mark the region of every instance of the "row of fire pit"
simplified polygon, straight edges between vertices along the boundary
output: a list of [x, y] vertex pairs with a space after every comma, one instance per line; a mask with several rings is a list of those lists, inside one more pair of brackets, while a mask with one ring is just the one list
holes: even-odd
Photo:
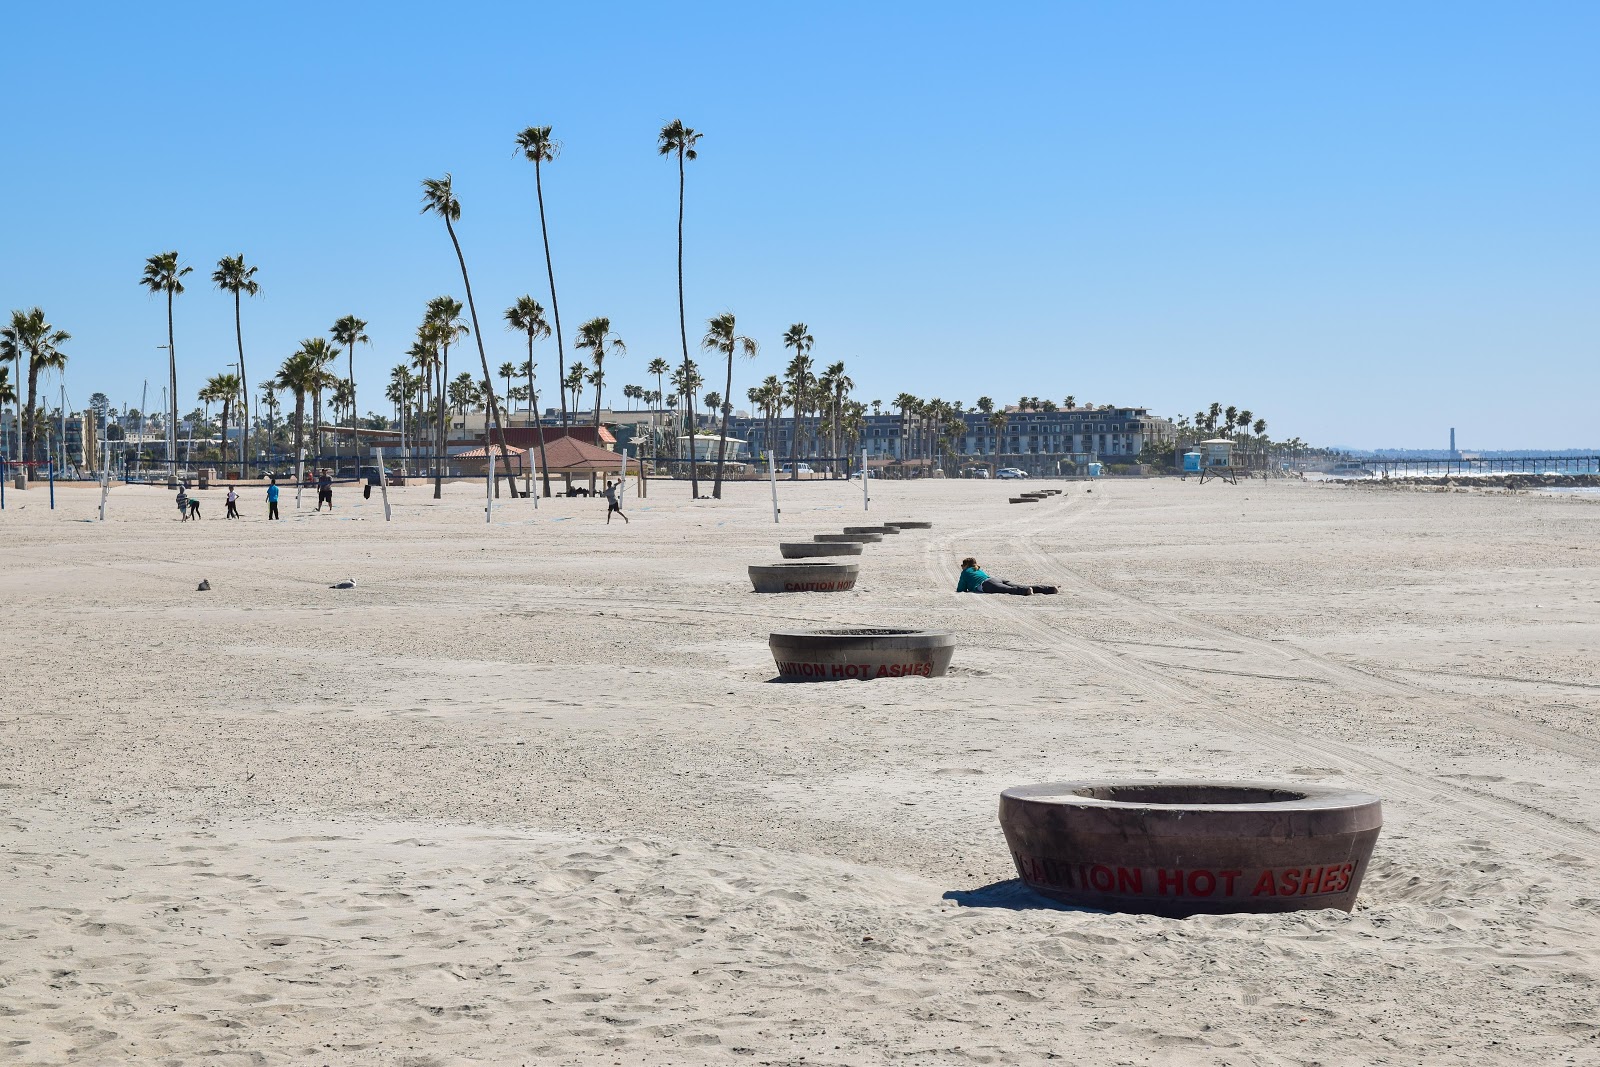
[[1022, 494], [1018, 496], [1010, 498], [1009, 502], [1013, 504], [1041, 502], [1051, 496], [1060, 495], [1063, 491], [1056, 489], [1047, 489]]
[[[1018, 876], [1033, 891], [1072, 906], [1175, 917], [1236, 912], [1281, 912], [1330, 908], [1351, 911], [1382, 825], [1381, 800], [1372, 794], [1294, 784], [1150, 780], [1061, 782], [1010, 788], [1001, 793], [999, 818]], [[956, 642], [949, 632], [865, 627], [770, 633], [769, 642], [781, 679], [811, 682], [945, 676]], [[928, 522], [900, 522], [815, 535], [814, 541], [780, 544], [786, 562], [748, 568], [755, 591], [769, 593], [848, 591], [855, 586], [860, 564], [852, 561], [815, 562], [818, 558], [862, 556], [864, 546], [909, 529], [932, 528]], [[1011, 500], [1034, 503], [1060, 491], [1046, 490]]]

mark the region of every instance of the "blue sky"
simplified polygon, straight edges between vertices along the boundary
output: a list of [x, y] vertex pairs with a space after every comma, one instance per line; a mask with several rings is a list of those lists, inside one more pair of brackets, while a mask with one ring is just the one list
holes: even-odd
[[[764, 351], [737, 371], [735, 396], [787, 361], [779, 337], [791, 321], [810, 324], [819, 361], [844, 360], [862, 398], [1051, 395], [1188, 413], [1214, 399], [1255, 409], [1278, 435], [1361, 446], [1442, 446], [1452, 424], [1465, 448], [1600, 446], [1591, 407], [1600, 381], [1600, 4], [699, 4], [589, 5], [27, 5], [8, 10], [0, 306], [40, 306], [74, 337], [66, 385], [76, 407], [96, 388], [136, 406], [142, 380], [165, 381], [165, 308], [136, 285], [145, 256], [174, 247], [196, 270], [178, 308], [179, 390], [186, 410], [203, 379], [233, 360], [232, 303], [207, 280], [219, 256], [242, 252], [259, 267], [263, 293], [244, 308], [249, 378], [261, 382], [298, 344], [349, 312], [367, 319], [374, 344], [356, 355], [366, 411], [406, 347], [428, 297], [462, 290], [443, 225], [418, 214], [419, 179], [452, 171], [464, 210], [460, 227], [493, 365], [522, 358], [498, 313], [524, 291], [548, 304], [530, 166], [512, 152], [519, 128], [550, 123], [566, 148], [545, 182], [564, 326], [607, 314], [630, 354], [608, 365], [608, 389], [637, 381], [652, 356], [678, 356], [675, 251], [676, 171], [653, 148], [660, 125], [678, 116], [705, 135], [689, 171], [686, 282], [692, 346], [709, 316], [730, 309]], [[553, 343], [535, 356], [548, 383], [556, 363]]]

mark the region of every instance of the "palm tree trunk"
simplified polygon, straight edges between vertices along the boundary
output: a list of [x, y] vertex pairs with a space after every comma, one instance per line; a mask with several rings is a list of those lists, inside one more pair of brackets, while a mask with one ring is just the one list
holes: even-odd
[[433, 462], [434, 474], [434, 499], [442, 499], [442, 457], [445, 450], [445, 405], [443, 368], [447, 368], [448, 344], [443, 346], [443, 356], [442, 363], [435, 366], [434, 428], [434, 437], [435, 441]]
[[226, 478], [227, 454], [227, 433], [231, 404], [231, 400], [224, 400], [221, 415], [221, 441], [219, 451], [221, 456], [222, 474]]
[[30, 351], [27, 379], [27, 396], [25, 444], [22, 458], [26, 461], [37, 459], [37, 431], [38, 413], [35, 405], [37, 379], [39, 371], [39, 363], [36, 355]]
[[[677, 238], [677, 257], [678, 291], [680, 310], [680, 332], [685, 383], [691, 379], [687, 346], [683, 275], [683, 232], [685, 193], [685, 148], [680, 144], [678, 148], [678, 159], [680, 174], [680, 187]], [[691, 390], [688, 398], [690, 446], [690, 477], [692, 498], [698, 498], [698, 482], [694, 451], [695, 436], [693, 396]]]
[[798, 467], [799, 445], [803, 384], [803, 374], [794, 380], [792, 397], [793, 429], [791, 437], [791, 480], [798, 480]]
[[304, 402], [305, 398], [303, 390], [296, 390], [295, 424], [295, 457], [297, 461], [303, 450], [304, 408]]
[[731, 409], [733, 353], [731, 346], [727, 355], [727, 369], [725, 390], [723, 396], [723, 407], [719, 437], [719, 446], [716, 464], [713, 497], [720, 500], [722, 483], [725, 447], [728, 425], [728, 414]]
[[543, 430], [537, 415], [537, 398], [534, 388], [533, 365], [532, 359], [533, 351], [533, 334], [530, 330], [528, 337], [529, 371], [528, 381], [530, 421], [535, 432], [539, 450], [543, 494], [546, 499], [552, 497]]
[[[564, 346], [550, 249], [542, 191], [542, 173], [540, 165], [536, 159], [536, 188], [544, 249], [547, 266], [547, 274], [551, 292], [551, 302], [558, 348], [558, 397], [561, 407], [562, 427], [564, 434], [570, 426], [564, 391], [559, 386], [564, 380]], [[544, 491], [547, 498], [551, 495], [548, 479], [546, 477]]]
[[[245, 360], [242, 341], [241, 306], [239, 290], [235, 289], [236, 337], [239, 360], [239, 376], [244, 394], [241, 418], [241, 476], [248, 479], [248, 447], [251, 421], [250, 414], [248, 377], [245, 368]], [[224, 449], [226, 446], [226, 438], [224, 434]]]
[[603, 388], [603, 360], [604, 356], [601, 347], [597, 346], [595, 358], [595, 378], [596, 396], [594, 412], [594, 425], [597, 431], [595, 444], [599, 444], [598, 430], [601, 422], [601, 399]]
[[511, 465], [504, 424], [500, 416], [499, 404], [493, 388], [493, 380], [482, 339], [469, 278], [462, 251], [448, 216], [446, 216], [447, 231], [451, 238], [462, 274], [470, 314], [473, 324], [474, 336], [479, 353], [490, 417], [495, 424], [504, 475], [511, 497], [517, 498], [516, 477]]
[[176, 371], [173, 314], [173, 289], [167, 287], [167, 307], [169, 334], [169, 346], [170, 428], [168, 434], [168, 451], [167, 458], [170, 476], [176, 476], [177, 404]]

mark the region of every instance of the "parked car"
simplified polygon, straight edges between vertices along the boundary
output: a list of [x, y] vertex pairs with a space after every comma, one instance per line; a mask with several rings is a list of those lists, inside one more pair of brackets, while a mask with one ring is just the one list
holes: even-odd
[[813, 473], [811, 468], [806, 463], [801, 463], [797, 466], [790, 464], [784, 464], [779, 467], [779, 473], [784, 474], [792, 474], [797, 469], [799, 474], [805, 475]]
[[1021, 469], [1012, 467], [998, 469], [996, 477], [1002, 479], [1025, 479], [1029, 477], [1028, 473]]
[[977, 479], [988, 479], [990, 476], [988, 469], [983, 467], [969, 467], [964, 472], [965, 477]]

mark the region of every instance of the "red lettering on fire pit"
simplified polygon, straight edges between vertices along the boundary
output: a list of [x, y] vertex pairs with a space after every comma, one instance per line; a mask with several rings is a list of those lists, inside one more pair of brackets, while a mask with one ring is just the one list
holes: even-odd
[[1356, 873], [1355, 863], [1267, 869], [1137, 868], [1089, 862], [1070, 862], [1012, 852], [1020, 876], [1027, 884], [1054, 889], [1074, 889], [1107, 896], [1243, 899], [1271, 896], [1321, 896], [1347, 892]]

